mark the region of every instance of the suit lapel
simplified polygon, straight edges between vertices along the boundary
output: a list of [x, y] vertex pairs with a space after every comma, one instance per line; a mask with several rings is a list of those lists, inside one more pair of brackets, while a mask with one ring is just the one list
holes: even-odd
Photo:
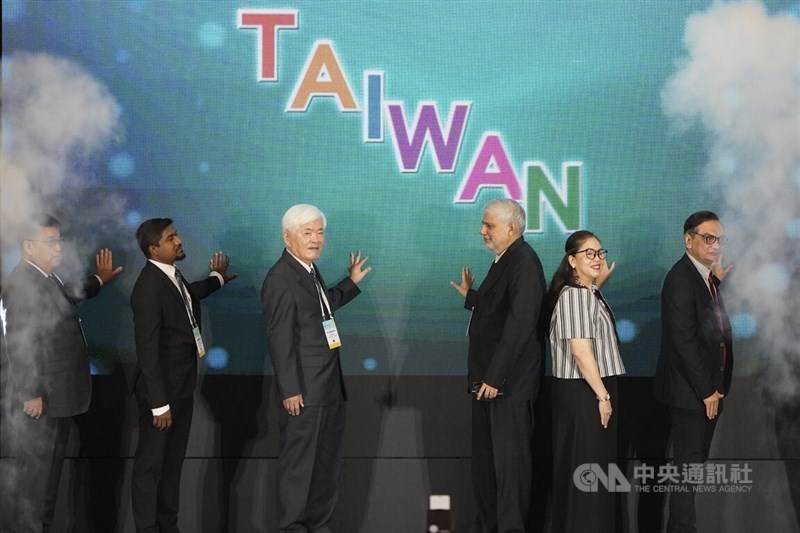
[[156, 277], [162, 284], [167, 291], [175, 298], [182, 308], [185, 308], [185, 304], [183, 298], [175, 284], [169, 277], [169, 276], [151, 262], [148, 259], [146, 267], [150, 269]]
[[507, 266], [513, 259], [513, 257], [518, 249], [524, 242], [524, 238], [520, 238], [510, 246], [497, 262], [492, 264], [486, 278], [484, 280], [481, 284], [478, 290], [479, 294], [483, 294], [487, 291], [492, 288], [497, 281], [502, 278], [502, 275]]
[[[291, 269], [300, 285], [314, 298], [318, 300], [318, 294], [311, 275], [287, 250], [284, 250], [282, 258]], [[317, 273], [322, 284], [321, 277], [319, 275], [319, 271]]]

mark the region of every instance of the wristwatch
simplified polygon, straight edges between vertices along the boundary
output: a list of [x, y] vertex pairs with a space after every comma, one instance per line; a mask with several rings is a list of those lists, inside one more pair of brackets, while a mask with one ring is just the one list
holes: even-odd
[[599, 396], [597, 399], [598, 401], [603, 402], [610, 401], [611, 396], [610, 395], [608, 392], [604, 397], [600, 398]]

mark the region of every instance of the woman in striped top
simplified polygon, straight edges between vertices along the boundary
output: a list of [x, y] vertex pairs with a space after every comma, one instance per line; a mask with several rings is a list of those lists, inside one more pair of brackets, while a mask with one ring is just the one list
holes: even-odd
[[611, 272], [606, 263], [606, 252], [595, 235], [587, 231], [577, 231], [568, 238], [565, 245], [565, 255], [553, 277], [546, 301], [545, 317], [549, 317], [549, 334], [552, 351], [553, 458], [554, 462], [552, 532], [613, 532], [615, 525], [615, 506], [614, 493], [609, 492], [590, 470], [585, 477], [575, 470], [581, 465], [595, 463], [605, 472], [616, 461], [617, 429], [612, 413], [612, 400], [616, 401], [616, 376], [626, 373], [619, 352], [614, 316], [598, 288]]

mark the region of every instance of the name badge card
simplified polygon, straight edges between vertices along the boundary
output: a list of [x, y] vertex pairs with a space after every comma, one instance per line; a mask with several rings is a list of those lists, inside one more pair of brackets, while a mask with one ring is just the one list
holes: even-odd
[[203, 340], [201, 336], [200, 330], [198, 326], [194, 326], [192, 332], [193, 330], [194, 339], [196, 343], [197, 348], [198, 356], [202, 358], [206, 353], [204, 346]]
[[341, 346], [341, 342], [335, 322], [333, 318], [326, 320], [324, 320], [322, 324], [325, 332], [330, 349], [334, 349]]

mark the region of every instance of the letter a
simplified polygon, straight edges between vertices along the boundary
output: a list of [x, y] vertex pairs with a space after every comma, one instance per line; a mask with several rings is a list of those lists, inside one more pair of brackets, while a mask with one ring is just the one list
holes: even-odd
[[337, 101], [340, 112], [356, 112], [360, 110], [353, 96], [352, 90], [342, 70], [337, 56], [334, 50], [332, 42], [325, 40], [318, 40], [308, 58], [301, 77], [289, 100], [286, 112], [302, 112], [306, 111], [311, 100], [317, 96], [333, 96]]

